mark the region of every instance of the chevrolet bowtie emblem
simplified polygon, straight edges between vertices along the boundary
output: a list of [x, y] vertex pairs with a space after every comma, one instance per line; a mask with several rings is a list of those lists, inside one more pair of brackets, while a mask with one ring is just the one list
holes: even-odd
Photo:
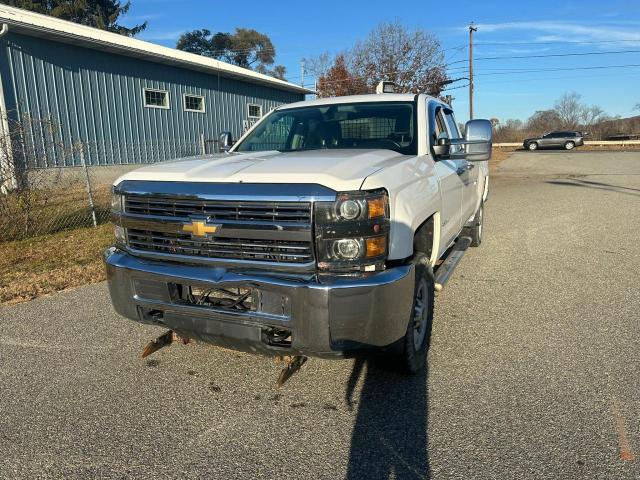
[[182, 224], [182, 231], [191, 233], [192, 237], [207, 237], [208, 234], [214, 234], [220, 227], [220, 225], [208, 224], [206, 220], [193, 220], [189, 223]]

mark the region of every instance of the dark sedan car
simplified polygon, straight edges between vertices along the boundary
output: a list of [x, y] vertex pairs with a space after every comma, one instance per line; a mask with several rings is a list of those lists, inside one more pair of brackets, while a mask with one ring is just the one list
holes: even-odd
[[571, 150], [576, 147], [584, 145], [583, 135], [581, 132], [561, 131], [554, 131], [545, 134], [541, 137], [525, 139], [523, 143], [524, 148], [533, 151], [539, 148], [563, 148], [567, 150]]

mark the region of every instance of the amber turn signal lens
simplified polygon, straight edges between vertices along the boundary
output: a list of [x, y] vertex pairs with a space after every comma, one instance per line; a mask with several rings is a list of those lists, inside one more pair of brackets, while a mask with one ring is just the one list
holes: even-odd
[[368, 200], [368, 218], [376, 218], [385, 216], [386, 212], [386, 197], [382, 196], [381, 197], [375, 198]]
[[375, 257], [386, 254], [386, 237], [383, 236], [381, 237], [366, 238], [366, 257]]

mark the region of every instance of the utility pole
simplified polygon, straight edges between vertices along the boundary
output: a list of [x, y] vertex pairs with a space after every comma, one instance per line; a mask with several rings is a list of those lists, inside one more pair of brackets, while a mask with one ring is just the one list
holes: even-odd
[[470, 120], [474, 118], [474, 87], [473, 64], [473, 33], [477, 31], [477, 27], [474, 26], [473, 21], [469, 26], [469, 118]]
[[305, 65], [305, 61], [303, 58], [301, 61], [301, 87], [304, 87], [304, 83]]

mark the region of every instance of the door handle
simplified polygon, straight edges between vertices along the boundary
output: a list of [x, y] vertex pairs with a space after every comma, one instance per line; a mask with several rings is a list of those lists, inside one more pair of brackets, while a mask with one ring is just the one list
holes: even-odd
[[475, 165], [472, 163], [468, 163], [464, 165], [458, 168], [457, 167], [456, 173], [458, 176], [462, 175], [471, 170], [475, 168]]

